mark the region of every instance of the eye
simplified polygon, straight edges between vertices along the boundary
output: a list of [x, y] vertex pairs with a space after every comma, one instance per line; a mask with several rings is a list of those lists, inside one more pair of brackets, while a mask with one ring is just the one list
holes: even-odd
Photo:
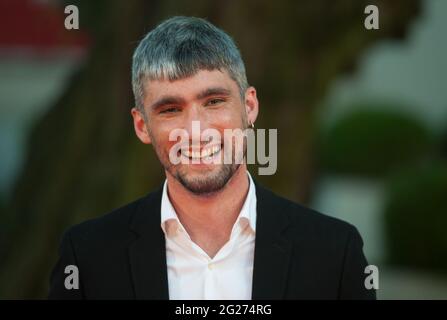
[[165, 109], [161, 111], [160, 110], [160, 114], [173, 113], [177, 112], [178, 111], [180, 110], [176, 107], [169, 107]]
[[225, 101], [225, 99], [219, 98], [214, 98], [209, 100], [208, 100], [205, 105], [208, 106], [214, 106], [219, 104]]

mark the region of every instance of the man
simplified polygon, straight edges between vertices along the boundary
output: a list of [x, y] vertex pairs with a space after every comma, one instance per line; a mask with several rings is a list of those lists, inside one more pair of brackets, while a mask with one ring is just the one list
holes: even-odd
[[[227, 34], [203, 19], [183, 17], [174, 17], [162, 23], [142, 40], [134, 53], [132, 76], [136, 105], [131, 111], [136, 134], [143, 143], [152, 145], [165, 171], [166, 181], [158, 190], [107, 215], [70, 228], [64, 235], [60, 249], [60, 257], [52, 273], [49, 297], [58, 299], [375, 299], [375, 291], [364, 288], [366, 263], [362, 250], [362, 240], [355, 227], [313, 211], [278, 196], [258, 184], [248, 173], [245, 162], [235, 161], [240, 154], [233, 148], [234, 140], [194, 140], [194, 123], [200, 123], [200, 130], [212, 129], [224, 136], [224, 130], [245, 130], [253, 126], [258, 114], [258, 102], [255, 88], [248, 85], [243, 62], [236, 46]], [[66, 272], [67, 265], [76, 268], [80, 286], [74, 286]], [[170, 135], [179, 128], [188, 136], [176, 150], [177, 141]], [[229, 149], [232, 162], [208, 160], [223, 160]], [[246, 144], [241, 151], [246, 155]], [[175, 156], [182, 162], [172, 161]]]

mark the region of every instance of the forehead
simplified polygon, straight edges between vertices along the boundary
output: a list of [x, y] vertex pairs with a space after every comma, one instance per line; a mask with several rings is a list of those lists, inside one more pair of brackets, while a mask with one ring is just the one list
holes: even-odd
[[153, 101], [165, 95], [179, 95], [187, 99], [193, 98], [200, 92], [210, 87], [221, 87], [227, 89], [233, 94], [238, 92], [238, 88], [237, 84], [229, 75], [227, 71], [214, 69], [216, 70], [201, 70], [192, 76], [171, 81], [166, 79], [162, 80], [147, 80], [144, 86], [145, 96], [145, 104], [150, 101]]

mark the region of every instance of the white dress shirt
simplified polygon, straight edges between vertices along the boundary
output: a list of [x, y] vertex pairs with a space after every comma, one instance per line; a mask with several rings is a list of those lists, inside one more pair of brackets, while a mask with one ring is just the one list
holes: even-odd
[[167, 180], [164, 184], [161, 205], [161, 226], [165, 235], [168, 278], [169, 298], [172, 300], [189, 299], [193, 300], [218, 299], [226, 300], [230, 299], [241, 300], [250, 300], [252, 293], [252, 284], [255, 238], [256, 216], [256, 195], [254, 182], [247, 170], [249, 181], [249, 190], [241, 211], [233, 227], [229, 241], [218, 251], [214, 258], [210, 258], [206, 252], [193, 242], [180, 221], [170, 201], [167, 190]]

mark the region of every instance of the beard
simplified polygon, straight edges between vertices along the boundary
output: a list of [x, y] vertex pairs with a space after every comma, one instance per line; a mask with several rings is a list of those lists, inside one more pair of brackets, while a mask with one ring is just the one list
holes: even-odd
[[182, 170], [176, 170], [176, 172], [170, 172], [184, 187], [192, 193], [198, 195], [210, 195], [223, 189], [228, 182], [234, 174], [239, 168], [241, 164], [222, 164], [217, 168], [212, 171], [204, 173], [199, 176], [192, 177]]

